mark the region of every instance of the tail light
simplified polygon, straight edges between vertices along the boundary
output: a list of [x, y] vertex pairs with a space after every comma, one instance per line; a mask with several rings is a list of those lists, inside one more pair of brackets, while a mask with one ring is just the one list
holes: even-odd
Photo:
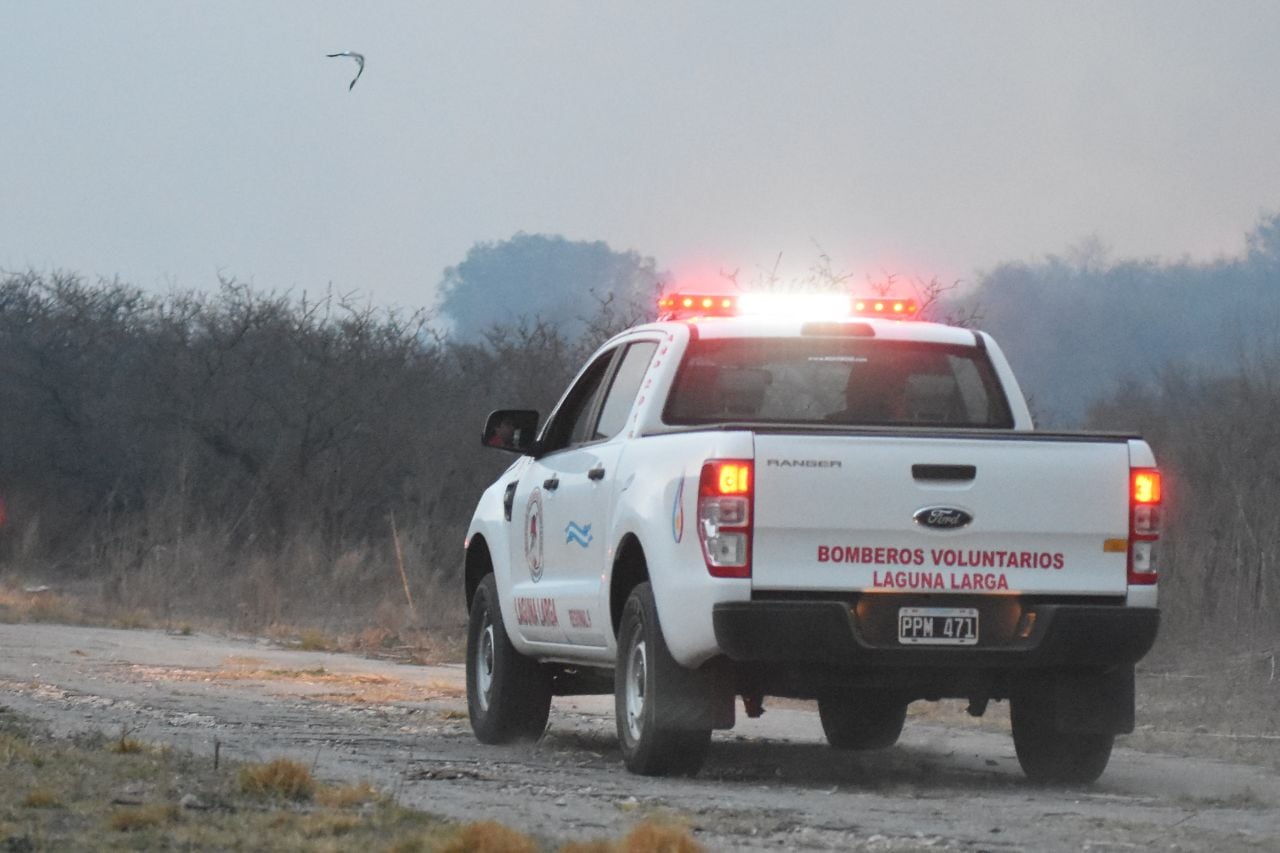
[[746, 578], [751, 576], [751, 544], [754, 485], [754, 473], [752, 460], [707, 460], [701, 470], [697, 509], [698, 533], [708, 571], [713, 577], [732, 578]]
[[1156, 584], [1158, 577], [1155, 555], [1155, 545], [1160, 535], [1162, 510], [1162, 487], [1160, 471], [1153, 468], [1132, 468], [1130, 474], [1130, 519], [1128, 561], [1128, 583], [1133, 584]]

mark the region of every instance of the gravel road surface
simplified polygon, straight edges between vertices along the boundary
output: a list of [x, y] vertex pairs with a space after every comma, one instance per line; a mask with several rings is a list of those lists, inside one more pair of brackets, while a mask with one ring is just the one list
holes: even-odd
[[768, 708], [764, 716], [716, 734], [704, 772], [694, 780], [632, 777], [622, 767], [614, 736], [611, 696], [556, 699], [548, 731], [537, 744], [490, 748], [473, 741], [467, 720], [462, 666], [409, 666], [350, 655], [291, 650], [253, 639], [49, 625], [0, 624], [0, 705], [42, 719], [60, 734], [93, 730], [172, 746], [211, 757], [258, 761], [284, 756], [305, 762], [324, 780], [369, 781], [396, 795], [403, 804], [460, 820], [495, 819], [549, 841], [620, 836], [645, 816], [683, 817], [711, 850], [1248, 850], [1280, 850], [1280, 775], [1259, 766], [1138, 751], [1119, 745], [1101, 781], [1083, 788], [1042, 788], [1024, 781], [1006, 728], [953, 713], [913, 713], [897, 747], [873, 753], [841, 753], [826, 747], [816, 712], [797, 703]]

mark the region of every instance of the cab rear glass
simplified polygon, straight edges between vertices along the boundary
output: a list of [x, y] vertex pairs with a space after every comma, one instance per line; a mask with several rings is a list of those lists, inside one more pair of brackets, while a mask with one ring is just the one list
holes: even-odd
[[691, 341], [664, 410], [664, 422], [675, 425], [694, 425], [719, 422], [749, 422], [815, 425], [955, 427], [1012, 429], [1013, 421], [1007, 400], [985, 350], [975, 346], [854, 338], [807, 337], [708, 339]]

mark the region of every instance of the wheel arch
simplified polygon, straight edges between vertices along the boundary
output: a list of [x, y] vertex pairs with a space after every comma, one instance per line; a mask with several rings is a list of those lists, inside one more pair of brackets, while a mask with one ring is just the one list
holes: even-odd
[[467, 547], [464, 560], [464, 591], [466, 608], [469, 612], [476, 591], [484, 577], [493, 571], [493, 563], [486, 540], [482, 535], [475, 535]]
[[624, 607], [631, 592], [638, 584], [649, 580], [649, 572], [643, 548], [637, 536], [633, 533], [627, 533], [620, 542], [617, 548], [611, 575], [609, 598], [609, 609], [613, 634], [617, 636]]

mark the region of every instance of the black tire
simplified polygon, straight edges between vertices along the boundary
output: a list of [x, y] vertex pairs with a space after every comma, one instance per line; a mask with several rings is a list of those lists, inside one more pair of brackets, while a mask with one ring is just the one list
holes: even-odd
[[474, 595], [470, 612], [467, 651], [466, 679], [469, 717], [476, 739], [485, 744], [502, 744], [524, 739], [537, 739], [545, 729], [549, 718], [552, 690], [551, 675], [540, 664], [516, 651], [509, 639], [502, 621], [494, 576], [490, 573], [481, 582]]
[[822, 697], [818, 701], [820, 718], [828, 743], [836, 749], [867, 750], [887, 748], [896, 743], [904, 726], [907, 704], [897, 699], [877, 697], [863, 694]]
[[1108, 764], [1115, 737], [1112, 733], [1066, 732], [1056, 729], [1053, 703], [1037, 696], [1015, 697], [1011, 701], [1011, 719], [1013, 740], [1020, 767], [1032, 782], [1048, 784], [1088, 784], [1098, 779]]
[[695, 775], [701, 768], [709, 748], [711, 728], [694, 730], [662, 729], [657, 723], [656, 699], [671, 692], [658, 682], [663, 668], [679, 666], [671, 657], [658, 621], [656, 606], [650, 585], [646, 581], [635, 588], [625, 604], [620, 624], [617, 663], [615, 669], [615, 718], [624, 764], [633, 773], [652, 776]]

